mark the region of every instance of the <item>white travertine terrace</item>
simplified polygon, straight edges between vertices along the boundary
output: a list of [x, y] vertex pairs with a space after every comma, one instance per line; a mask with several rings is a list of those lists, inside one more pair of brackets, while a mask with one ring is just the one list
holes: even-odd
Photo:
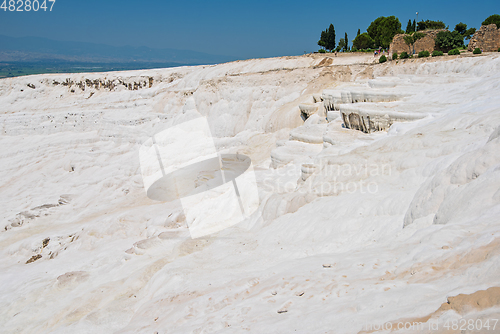
[[[443, 328], [447, 321], [499, 319], [500, 235], [500, 55], [491, 53], [473, 57], [416, 59], [378, 64], [372, 55], [330, 57], [327, 63], [322, 55], [249, 60], [217, 65], [106, 73], [37, 75], [0, 80], [0, 284], [0, 327], [2, 333], [253, 333], [366, 333], [389, 322], [420, 321]], [[185, 219], [194, 212], [182, 211], [178, 203], [148, 199], [141, 174], [140, 147], [152, 136], [191, 119], [196, 114], [206, 116], [217, 152], [221, 154], [241, 154], [251, 158], [258, 190], [260, 216], [193, 240]], [[214, 221], [224, 215], [211, 204], [214, 196], [198, 201], [199, 208]], [[348, 128], [341, 114], [363, 116], [366, 132]], [[304, 122], [298, 105], [317, 104], [321, 107]], [[205, 153], [183, 147], [170, 153], [174, 158], [187, 153], [195, 158]]]
[[392, 110], [384, 110], [384, 108], [374, 109], [366, 109], [357, 104], [341, 104], [339, 107], [340, 113], [344, 124], [347, 128], [359, 130], [368, 133], [375, 131], [386, 131], [396, 122], [404, 122], [417, 120], [426, 117], [426, 115], [421, 113], [410, 113]]

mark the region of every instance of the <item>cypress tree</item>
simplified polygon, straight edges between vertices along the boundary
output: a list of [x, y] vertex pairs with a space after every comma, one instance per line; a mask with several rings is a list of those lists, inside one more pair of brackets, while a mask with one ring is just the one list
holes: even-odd
[[406, 29], [406, 34], [411, 34], [409, 33], [413, 32], [413, 27], [411, 19], [409, 19]]
[[360, 35], [360, 29], [358, 29], [357, 34], [357, 36], [356, 37]]
[[414, 18], [412, 26], [412, 32], [416, 32], [417, 30], [416, 31], [417, 25], [416, 26], [416, 21]]
[[344, 38], [345, 42], [345, 46], [344, 50], [347, 51], [349, 50], [348, 43], [348, 37], [346, 32], [345, 31], [345, 36]]
[[335, 49], [335, 43], [336, 45], [335, 38], [336, 38], [335, 34], [335, 30], [333, 24], [330, 24], [329, 28], [328, 28], [326, 48], [327, 49], [331, 51], [331, 50]]

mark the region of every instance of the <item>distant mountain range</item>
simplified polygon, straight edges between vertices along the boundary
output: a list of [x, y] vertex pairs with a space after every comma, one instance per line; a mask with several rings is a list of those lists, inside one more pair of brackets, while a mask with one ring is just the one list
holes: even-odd
[[226, 62], [236, 60], [236, 57], [221, 55], [214, 55], [205, 53], [186, 50], [168, 49], [157, 49], [146, 47], [136, 47], [128, 46], [118, 47], [101, 44], [78, 42], [68, 42], [58, 41], [37, 37], [21, 37], [19, 38], [0, 35], [0, 62], [18, 62], [55, 61], [78, 62], [101, 63], [129, 63], [134, 62], [149, 63], [171, 63], [181, 65], [212, 64]]

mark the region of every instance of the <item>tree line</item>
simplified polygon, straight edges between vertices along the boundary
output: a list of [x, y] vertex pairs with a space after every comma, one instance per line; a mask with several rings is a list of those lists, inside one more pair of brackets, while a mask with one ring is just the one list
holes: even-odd
[[[464, 46], [464, 39], [468, 40], [472, 37], [476, 30], [475, 28], [467, 28], [466, 24], [461, 22], [456, 25], [453, 31], [449, 31], [449, 27], [443, 21], [423, 20], [419, 22], [410, 19], [407, 24], [405, 32], [401, 28], [401, 24], [398, 18], [391, 16], [385, 17], [381, 16], [374, 20], [369, 26], [363, 34], [358, 28], [357, 35], [352, 42], [352, 49], [350, 48], [347, 33], [344, 34], [344, 38], [340, 38], [338, 45], [336, 45], [336, 37], [334, 25], [332, 24], [325, 30], [321, 32], [320, 39], [317, 44], [321, 47], [320, 52], [331, 51], [350, 51], [380, 49], [388, 49], [391, 42], [396, 34], [405, 34], [404, 39], [409, 46], [411, 51], [411, 46], [419, 39], [425, 36], [421, 31], [430, 30], [444, 30], [436, 35], [436, 46], [442, 49], [452, 49], [457, 47]], [[495, 14], [488, 17], [481, 25], [486, 25], [494, 23], [500, 28], [500, 15]]]

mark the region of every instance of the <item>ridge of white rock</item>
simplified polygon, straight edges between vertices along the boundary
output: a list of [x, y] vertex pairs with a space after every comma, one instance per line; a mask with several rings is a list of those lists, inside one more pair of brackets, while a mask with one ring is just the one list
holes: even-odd
[[[376, 64], [372, 56], [330, 57], [315, 55], [241, 61], [218, 65], [107, 73], [38, 75], [0, 80], [0, 204], [0, 325], [3, 333], [126, 333], [149, 332], [199, 333], [244, 332], [356, 333], [407, 319], [438, 324], [441, 330], [448, 320], [499, 319], [498, 288], [500, 243], [500, 95], [500, 55], [490, 54], [477, 57]], [[259, 190], [260, 216], [202, 238], [190, 239], [185, 213], [178, 202], [155, 202], [146, 196], [140, 170], [139, 148], [151, 136], [199, 114], [206, 116], [218, 153], [242, 153], [251, 157]], [[379, 131], [367, 133], [347, 128], [338, 108], [364, 114], [393, 116]], [[320, 106], [303, 122], [299, 105], [307, 104]], [[420, 116], [402, 122], [393, 118], [401, 114]], [[450, 297], [464, 294], [464, 305], [456, 305]]]

